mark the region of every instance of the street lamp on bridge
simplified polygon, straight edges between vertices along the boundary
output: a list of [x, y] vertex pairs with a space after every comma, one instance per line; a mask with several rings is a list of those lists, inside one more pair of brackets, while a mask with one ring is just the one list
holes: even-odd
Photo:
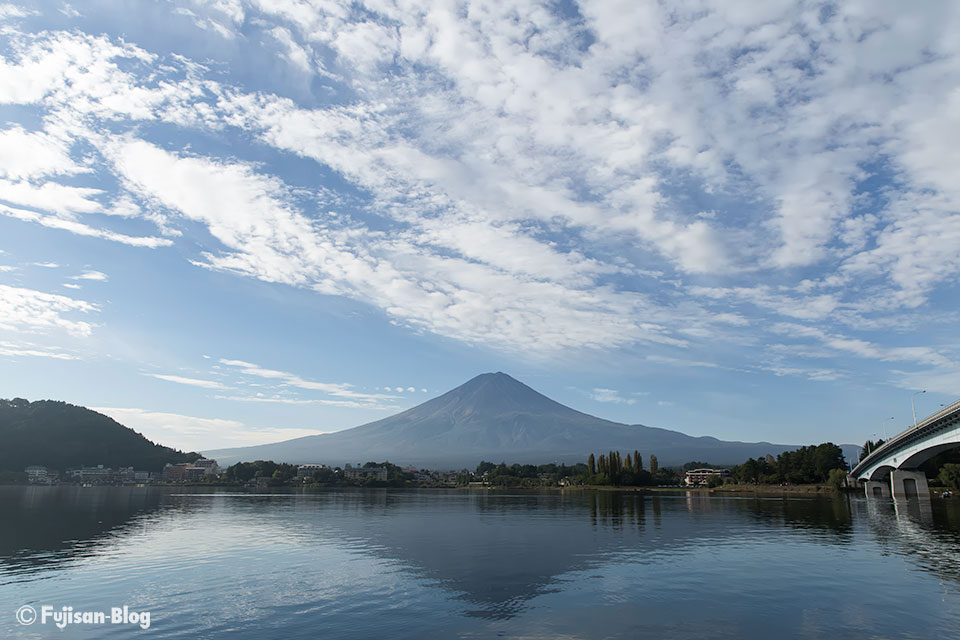
[[926, 392], [926, 390], [922, 390], [914, 393], [911, 397], [911, 402], [913, 413], [914, 424], [914, 428], [917, 428], [917, 423], [914, 400], [917, 395], [921, 394]]
[[[884, 442], [888, 441], [886, 429], [886, 424], [887, 420], [885, 420], [883, 421], [882, 422], [882, 427], [884, 435]], [[892, 420], [895, 418], [891, 416], [888, 420]]]

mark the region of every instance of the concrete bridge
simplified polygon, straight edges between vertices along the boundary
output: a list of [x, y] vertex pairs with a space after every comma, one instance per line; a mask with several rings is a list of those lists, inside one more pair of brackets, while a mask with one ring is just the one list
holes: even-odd
[[[917, 468], [925, 461], [946, 450], [960, 446], [960, 400], [921, 420], [916, 427], [912, 426], [875, 449], [854, 467], [850, 474], [854, 478], [863, 482], [867, 496], [903, 498], [930, 495], [925, 475]], [[889, 484], [882, 481], [888, 474], [890, 478]]]

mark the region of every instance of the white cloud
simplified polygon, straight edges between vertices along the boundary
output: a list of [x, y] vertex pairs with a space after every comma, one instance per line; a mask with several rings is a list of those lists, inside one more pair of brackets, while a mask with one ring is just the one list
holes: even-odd
[[289, 30], [281, 26], [277, 26], [270, 30], [270, 35], [274, 37], [285, 49], [285, 53], [284, 57], [293, 65], [305, 73], [310, 73], [313, 69], [310, 52], [296, 41]]
[[860, 339], [850, 338], [840, 334], [832, 334], [815, 327], [790, 323], [776, 323], [770, 328], [773, 332], [797, 338], [812, 338], [818, 341], [824, 346], [835, 351], [851, 353], [864, 358], [892, 362], [912, 362], [920, 364], [939, 366], [949, 366], [954, 364], [950, 358], [930, 347], [923, 346], [911, 347], [886, 347]]
[[[323, 392], [338, 398], [347, 398], [360, 404], [354, 405], [347, 405], [343, 403], [331, 403], [346, 406], [368, 406], [362, 403], [375, 403], [382, 400], [395, 399], [396, 395], [382, 394], [369, 394], [355, 391], [350, 383], [334, 383], [310, 381], [290, 372], [266, 369], [252, 363], [238, 360], [221, 359], [219, 362], [230, 367], [236, 368], [243, 374], [277, 381], [278, 384], [287, 385], [306, 390]], [[403, 391], [398, 386], [397, 391]]]
[[77, 337], [85, 337], [90, 335], [94, 325], [88, 322], [70, 318], [78, 314], [86, 314], [99, 311], [99, 307], [94, 304], [60, 295], [46, 293], [30, 289], [0, 285], [0, 329], [18, 332], [37, 333], [47, 333], [60, 330]]
[[38, 13], [34, 10], [28, 10], [16, 5], [8, 3], [2, 3], [0, 6], [0, 21], [9, 18], [13, 18], [26, 17]]
[[608, 346], [638, 340], [679, 344], [648, 312], [646, 322], [633, 322], [628, 317], [647, 306], [643, 296], [619, 294], [608, 288], [575, 289], [554, 283], [521, 278], [481, 264], [431, 254], [401, 238], [389, 239], [361, 228], [338, 229], [310, 220], [289, 203], [285, 186], [277, 179], [257, 174], [248, 165], [219, 163], [209, 159], [177, 156], [140, 140], [124, 140], [110, 146], [108, 153], [132, 189], [194, 220], [204, 223], [227, 250], [220, 254], [206, 253], [206, 265], [274, 282], [310, 287], [322, 293], [345, 295], [372, 302], [391, 315], [441, 334], [479, 342], [499, 341], [504, 347], [548, 350], [566, 346]]
[[143, 375], [174, 383], [208, 389], [216, 389], [220, 390], [230, 388], [218, 382], [204, 379], [199, 379], [167, 374], [161, 374], [143, 373]]
[[369, 401], [326, 399], [305, 399], [286, 396], [258, 394], [253, 396], [216, 396], [217, 399], [239, 402], [298, 405], [313, 405], [332, 406], [344, 408], [370, 409], [383, 411], [398, 410], [404, 408], [398, 405], [377, 403], [373, 404]]
[[621, 396], [619, 391], [605, 388], [595, 388], [589, 394], [590, 398], [598, 402], [608, 403], [625, 404], [630, 405], [635, 404], [636, 400], [633, 398], [625, 398]]
[[310, 435], [318, 435], [320, 431], [294, 428], [288, 429], [250, 427], [239, 421], [214, 418], [206, 418], [167, 412], [153, 411], [136, 408], [92, 407], [92, 408], [137, 431], [154, 442], [187, 451], [196, 451], [263, 444]]
[[100, 203], [91, 199], [103, 193], [100, 189], [67, 186], [54, 182], [44, 182], [38, 186], [25, 181], [15, 181], [0, 179], [0, 199], [29, 207], [62, 214], [99, 212], [102, 208]]
[[[772, 313], [815, 325], [817, 348], [879, 361], [948, 366], [950, 351], [932, 346], [896, 347], [834, 327], [887, 328], [901, 313], [946, 295], [960, 271], [957, 166], [960, 69], [957, 9], [944, 3], [922, 6], [906, 21], [896, 3], [842, 3], [827, 11], [801, 3], [675, 5], [584, 3], [575, 21], [545, 7], [509, 3], [463, 6], [278, 0], [251, 3], [257, 21], [302, 71], [335, 78], [341, 99], [322, 106], [219, 82], [221, 76], [194, 62], [79, 33], [18, 34], [12, 30], [10, 54], [0, 61], [0, 102], [34, 106], [44, 117], [42, 131], [15, 124], [0, 133], [27, 154], [22, 164], [0, 153], [0, 197], [24, 208], [0, 207], [3, 215], [136, 246], [165, 246], [181, 231], [200, 225], [215, 238], [196, 264], [369, 303], [396, 323], [471, 343], [528, 354], [583, 348], [614, 349], [642, 343], [706, 351], [714, 345], [755, 346]], [[263, 164], [184, 151], [179, 137], [147, 143], [144, 122], [163, 122], [180, 132], [229, 132], [326, 168], [359, 194], [355, 211], [319, 192], [306, 197]], [[250, 18], [242, 1], [177, 3], [182, 14], [243, 46], [239, 28]], [[142, 238], [97, 228], [90, 220], [112, 212], [111, 222], [152, 220], [170, 237]], [[769, 372], [829, 376], [832, 370], [777, 361]], [[717, 368], [708, 358], [651, 356], [653, 363]], [[287, 375], [274, 378], [284, 385], [309, 384], [330, 393], [349, 389]], [[131, 193], [109, 198], [100, 188], [116, 176]], [[80, 142], [95, 150], [93, 161], [73, 156]], [[778, 352], [780, 359], [808, 358], [810, 349]], [[330, 70], [314, 67], [314, 52], [329, 60]], [[106, 180], [81, 181], [91, 169]]]
[[93, 270], [87, 270], [79, 275], [71, 277], [75, 280], [83, 280], [98, 281], [105, 282], [110, 278], [105, 273]]
[[174, 244], [171, 240], [164, 238], [131, 236], [103, 229], [98, 229], [82, 223], [52, 215], [47, 215], [27, 210], [0, 205], [0, 214], [13, 218], [25, 221], [35, 222], [50, 228], [64, 230], [78, 235], [99, 238], [133, 246], [152, 248], [168, 246]]
[[59, 174], [73, 174], [91, 172], [89, 168], [77, 165], [70, 156], [68, 145], [62, 140], [42, 132], [27, 132], [20, 127], [16, 126], [0, 131], [0, 177], [16, 180], [30, 179]]
[[[960, 397], [960, 367], [953, 366], [909, 372], [893, 370], [893, 384], [900, 388], [913, 392], [925, 389], [931, 392], [941, 393], [953, 398]], [[921, 402], [917, 401], [918, 417], [931, 413], [930, 409], [925, 410], [921, 408]]]
[[688, 367], [715, 368], [723, 368], [720, 364], [708, 361], [696, 361], [666, 356], [652, 355], [647, 355], [645, 359], [656, 364], [661, 364]]
[[60, 360], [77, 360], [77, 356], [62, 351], [57, 349], [39, 346], [29, 343], [13, 343], [4, 341], [0, 341], [0, 356], [15, 357], [39, 357], [50, 358]]

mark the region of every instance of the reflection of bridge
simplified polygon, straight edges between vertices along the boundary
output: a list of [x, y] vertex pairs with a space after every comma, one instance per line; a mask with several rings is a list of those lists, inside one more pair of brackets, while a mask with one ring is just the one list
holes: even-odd
[[[874, 450], [856, 465], [850, 474], [856, 479], [865, 481], [865, 490], [868, 496], [883, 496], [906, 497], [930, 495], [925, 475], [918, 469], [919, 465], [945, 450], [960, 446], [960, 400], [923, 419], [916, 427], [909, 428]], [[889, 486], [882, 480], [888, 473], [891, 477]]]

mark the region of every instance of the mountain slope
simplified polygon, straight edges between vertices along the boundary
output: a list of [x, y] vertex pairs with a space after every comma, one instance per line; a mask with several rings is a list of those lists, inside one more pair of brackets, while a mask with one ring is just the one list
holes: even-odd
[[196, 459], [199, 455], [185, 453], [151, 442], [138, 433], [101, 414], [86, 408], [50, 400], [32, 402], [19, 398], [0, 401], [0, 471], [22, 471], [28, 465], [40, 465], [61, 471], [73, 467], [101, 464], [115, 469], [121, 466], [132, 466], [137, 470], [160, 471], [166, 463], [188, 462]]
[[267, 445], [205, 452], [223, 465], [242, 460], [268, 459], [293, 463], [317, 462], [337, 465], [387, 459], [395, 463], [431, 467], [475, 466], [482, 459], [526, 463], [585, 461], [590, 452], [604, 452], [611, 449], [626, 451], [639, 450], [642, 456], [657, 455], [661, 465], [679, 464], [692, 460], [705, 460], [719, 464], [739, 463], [749, 457], [776, 454], [795, 447], [765, 443], [724, 442], [712, 437], [691, 437], [679, 432], [639, 425], [627, 425], [598, 418], [572, 409], [552, 400], [506, 374], [497, 372], [481, 375], [442, 395], [394, 416], [337, 433], [312, 436]]

